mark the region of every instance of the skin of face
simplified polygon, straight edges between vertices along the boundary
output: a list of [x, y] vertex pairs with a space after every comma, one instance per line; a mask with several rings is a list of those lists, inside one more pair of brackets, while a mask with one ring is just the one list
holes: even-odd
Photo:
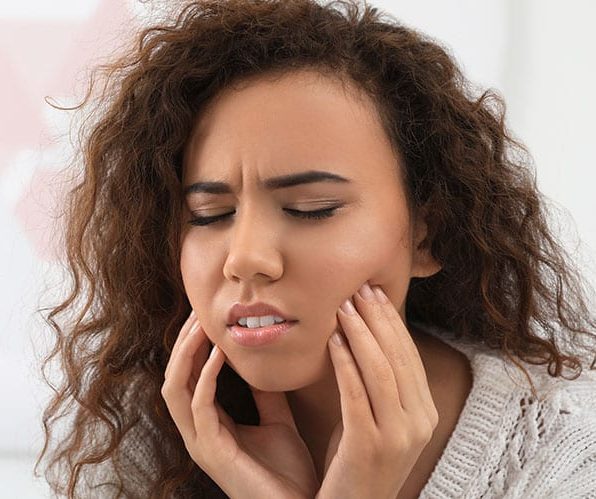
[[[441, 269], [427, 250], [417, 250], [417, 243], [424, 238], [426, 226], [411, 219], [403, 185], [398, 170], [401, 166], [379, 122], [373, 104], [350, 85], [347, 91], [338, 81], [311, 71], [297, 71], [276, 79], [261, 77], [241, 86], [227, 88], [198, 117], [184, 154], [183, 187], [201, 181], [221, 181], [231, 184], [232, 194], [191, 193], [185, 196], [180, 266], [186, 293], [209, 340], [224, 351], [227, 363], [249, 384], [263, 391], [290, 391], [313, 385], [332, 372], [327, 340], [338, 327], [337, 308], [366, 282], [381, 286], [405, 322], [405, 301], [411, 276], [426, 277]], [[235, 343], [226, 330], [226, 315], [235, 302], [252, 303], [258, 301], [269, 303], [298, 320], [289, 333], [264, 347], [244, 347]], [[350, 179], [349, 183], [319, 182], [268, 191], [261, 183], [267, 178], [311, 170], [329, 171]], [[311, 211], [332, 207], [340, 206], [329, 219], [297, 219], [284, 209]], [[232, 213], [211, 225], [197, 226], [187, 223], [194, 215], [210, 216]]]

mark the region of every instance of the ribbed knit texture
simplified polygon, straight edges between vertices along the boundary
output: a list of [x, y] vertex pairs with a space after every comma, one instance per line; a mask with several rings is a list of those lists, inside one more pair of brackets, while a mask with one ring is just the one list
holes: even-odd
[[479, 344], [455, 339], [444, 332], [423, 326], [418, 326], [466, 355], [470, 361], [473, 375], [473, 385], [452, 434], [442, 455], [420, 495], [420, 499], [448, 499], [530, 498], [577, 499], [596, 498], [596, 371], [589, 371], [585, 365], [581, 376], [574, 381], [549, 376], [546, 365], [537, 366], [521, 362], [531, 377], [539, 396], [536, 400], [525, 376], [504, 354]]
[[[596, 371], [589, 371], [587, 365], [579, 378], [572, 381], [548, 376], [546, 365], [536, 366], [524, 362], [540, 398], [534, 398], [527, 380], [521, 371], [499, 351], [491, 350], [481, 344], [457, 340], [443, 332], [418, 324], [417, 326], [468, 356], [473, 374], [473, 385], [451, 436], [427, 483], [421, 492], [419, 499], [535, 499], [596, 499]], [[148, 497], [145, 488], [155, 477], [151, 456], [143, 442], [155, 431], [147, 427], [137, 427], [128, 434], [121, 447], [122, 458], [128, 466], [142, 470], [146, 478], [140, 483], [129, 480], [125, 487], [131, 492], [127, 497]], [[107, 484], [93, 490], [89, 489], [79, 497], [92, 498], [113, 497], [113, 489]], [[103, 473], [106, 480], [113, 475], [106, 466]]]

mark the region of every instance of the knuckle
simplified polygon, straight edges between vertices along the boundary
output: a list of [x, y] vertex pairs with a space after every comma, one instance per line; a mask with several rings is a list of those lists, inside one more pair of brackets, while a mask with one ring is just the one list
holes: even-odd
[[395, 383], [395, 376], [393, 373], [393, 369], [389, 363], [385, 360], [381, 360], [372, 362], [369, 368], [377, 383], [384, 385], [391, 382]]
[[404, 351], [402, 350], [396, 350], [391, 354], [394, 361], [394, 362], [398, 368], [405, 368], [409, 366], [409, 361], [408, 357]]
[[198, 415], [199, 413], [200, 405], [200, 401], [197, 397], [193, 397], [191, 401], [191, 409], [193, 413]]
[[371, 368], [373, 371], [376, 379], [381, 383], [385, 384], [391, 382], [395, 382], [395, 377], [392, 369], [390, 365], [387, 361], [378, 361], [373, 364]]
[[347, 389], [347, 395], [348, 399], [355, 402], [359, 402], [363, 400], [368, 397], [365, 389], [362, 387], [352, 383]]
[[166, 400], [169, 398], [171, 392], [171, 388], [170, 386], [166, 381], [162, 386], [160, 391], [163, 398]]
[[401, 367], [405, 366], [409, 363], [409, 359], [407, 354], [404, 350], [401, 345], [396, 346], [392, 346], [388, 348], [387, 353], [387, 357], [393, 360], [397, 365]]
[[202, 468], [206, 468], [208, 465], [208, 461], [204, 457], [205, 453], [201, 450], [200, 446], [193, 442], [192, 444], [186, 443], [185, 446], [187, 451], [191, 458], [196, 464]]
[[433, 431], [438, 426], [439, 420], [439, 415], [437, 409], [433, 406], [429, 412], [429, 418], [431, 426]]
[[431, 428], [430, 424], [420, 424], [417, 428], [412, 434], [412, 444], [414, 445], [427, 444], [431, 439], [433, 433], [433, 429]]

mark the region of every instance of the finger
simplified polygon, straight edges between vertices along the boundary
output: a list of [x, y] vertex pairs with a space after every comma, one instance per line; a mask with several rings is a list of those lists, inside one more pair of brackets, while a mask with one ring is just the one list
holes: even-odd
[[191, 401], [191, 409], [194, 427], [201, 428], [202, 436], [218, 436], [220, 428], [220, 419], [225, 411], [220, 407], [215, 398], [217, 383], [217, 376], [221, 369], [225, 360], [225, 356], [218, 346], [214, 345], [206, 362], [203, 367]]
[[193, 367], [195, 354], [200, 345], [207, 341], [204, 329], [197, 324], [186, 337], [185, 337], [171, 362], [170, 371], [162, 387], [162, 395], [165, 400], [169, 411], [181, 434], [185, 440], [194, 436], [195, 432], [191, 408], [192, 392], [188, 384]]
[[[355, 429], [360, 429], [373, 426], [375, 422], [366, 388], [363, 382], [357, 366], [345, 338], [338, 331], [328, 340], [328, 346], [337, 381], [338, 387], [340, 394], [340, 401], [343, 425], [347, 432]], [[335, 341], [335, 334], [342, 340], [339, 346]]]
[[[401, 408], [410, 412], [420, 407], [423, 401], [419, 378], [416, 372], [419, 368], [412, 358], [403, 338], [403, 332], [396, 332], [394, 318], [390, 318], [385, 309], [389, 308], [389, 303], [382, 303], [377, 300], [377, 295], [365, 284], [359, 292], [354, 295], [357, 308], [371, 333], [372, 340], [377, 344], [388, 366], [395, 384], [395, 388], [399, 395], [399, 400]], [[385, 422], [390, 422], [392, 418], [391, 414], [386, 412]], [[355, 355], [358, 361], [358, 354]]]
[[[346, 300], [338, 312], [339, 319], [346, 336], [355, 361], [362, 374], [362, 378], [368, 394], [376, 424], [380, 425], [384, 419], [390, 418], [395, 422], [396, 412], [401, 410], [400, 395], [393, 371], [387, 358], [364, 320], [352, 305], [351, 313], [346, 313], [342, 307], [349, 309], [350, 300]], [[387, 327], [381, 318], [375, 320], [376, 327]], [[379, 314], [379, 310], [371, 310], [369, 314]]]
[[191, 375], [190, 374], [188, 385], [190, 393], [194, 393], [195, 388], [200, 376], [202, 368], [207, 360], [210, 349], [211, 351], [212, 345], [210, 341], [205, 341], [197, 350], [193, 358], [192, 364]]
[[166, 379], [169, 374], [171, 370], [171, 366], [175, 363], [181, 349], [181, 347], [190, 335], [194, 333], [200, 325], [198, 319], [194, 318], [190, 323], [188, 328], [181, 330], [175, 344], [170, 357], [168, 364], [164, 373], [164, 379]]
[[187, 336], [197, 319], [195, 312], [192, 309], [191, 313], [183, 325], [180, 330], [177, 338], [170, 354], [170, 360], [167, 365], [164, 374], [164, 378], [166, 378], [169, 370], [170, 361], [172, 360], [175, 355], [175, 353], [179, 348], [180, 344], [183, 342], [185, 337]]
[[[200, 345], [198, 349], [195, 353], [192, 365], [192, 370], [188, 385], [189, 387], [189, 392], [194, 395], [197, 385], [207, 361], [209, 360], [210, 354], [213, 350], [214, 345], [209, 340]], [[235, 422], [227, 413], [215, 399], [214, 403], [220, 419], [223, 424], [236, 436], [235, 429]], [[217, 383], [217, 372], [215, 383]]]
[[380, 286], [373, 286], [373, 291], [383, 305], [382, 309], [389, 320], [395, 333], [394, 337], [399, 338], [402, 344], [407, 357], [420, 368], [417, 372], [423, 377], [426, 385], [426, 372], [418, 349], [400, 315], [393, 304], [388, 298]]
[[388, 327], [382, 328], [373, 328], [373, 332], [386, 355], [394, 371], [403, 408], [409, 412], [413, 412], [422, 405], [427, 408], [434, 408], [434, 404], [428, 383], [426, 372], [417, 347], [397, 310], [379, 286], [374, 286], [373, 291], [379, 302], [378, 308], [383, 314]]

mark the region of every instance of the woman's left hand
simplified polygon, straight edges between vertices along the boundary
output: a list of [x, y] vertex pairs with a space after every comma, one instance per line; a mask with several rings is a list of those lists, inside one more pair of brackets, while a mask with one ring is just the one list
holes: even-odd
[[329, 347], [340, 393], [342, 418], [332, 433], [326, 459], [329, 464], [316, 498], [364, 498], [395, 499], [404, 484], [422, 451], [429, 442], [438, 422], [438, 415], [428, 385], [424, 368], [417, 349], [398, 312], [379, 287], [374, 290], [370, 301], [360, 296], [367, 284], [353, 297], [357, 308], [351, 316], [340, 309], [338, 313], [341, 327], [346, 334], [339, 346], [329, 339]]

